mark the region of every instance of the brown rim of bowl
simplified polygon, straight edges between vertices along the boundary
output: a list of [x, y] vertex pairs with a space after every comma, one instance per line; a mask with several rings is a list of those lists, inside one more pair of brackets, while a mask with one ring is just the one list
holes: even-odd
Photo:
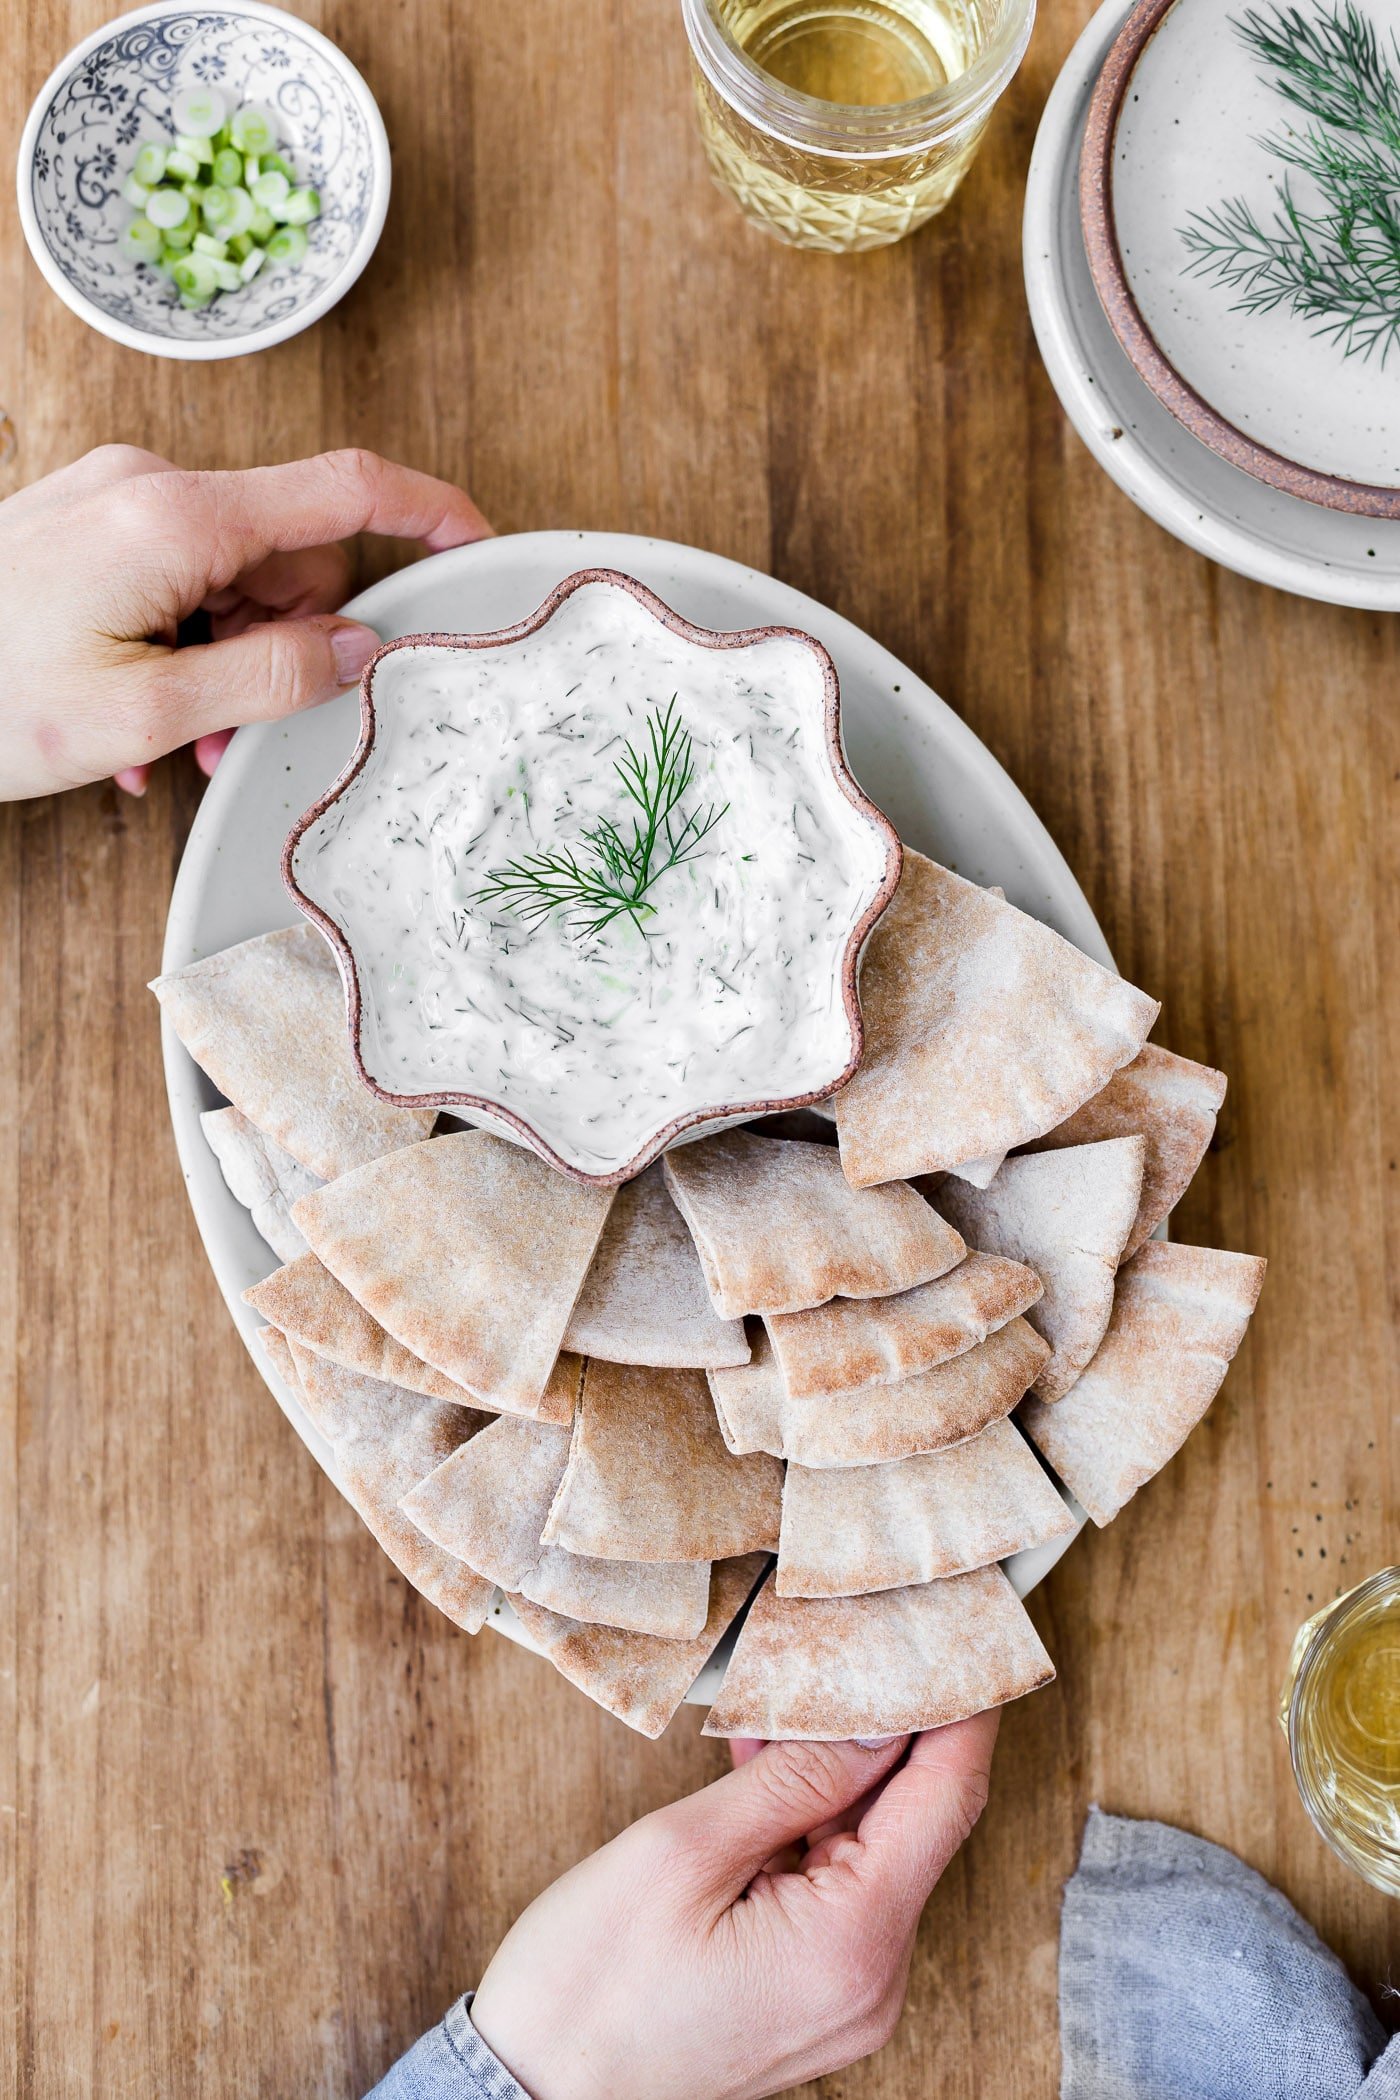
[[1252, 440], [1216, 411], [1170, 362], [1153, 335], [1129, 286], [1118, 243], [1112, 192], [1112, 162], [1118, 122], [1134, 71], [1149, 41], [1177, 0], [1140, 0], [1110, 48], [1092, 93], [1081, 150], [1079, 188], [1081, 226], [1094, 287], [1120, 344], [1144, 382], [1181, 425], [1208, 448], [1259, 481], [1289, 495], [1335, 510], [1382, 519], [1400, 519], [1400, 488], [1385, 488], [1344, 479], [1304, 466]]
[[[858, 966], [864, 943], [896, 892], [902, 868], [903, 847], [891, 823], [859, 786], [847, 763], [841, 741], [839, 677], [830, 654], [818, 640], [799, 629], [777, 625], [730, 631], [703, 629], [686, 620], [642, 583], [620, 571], [593, 567], [564, 577], [532, 615], [507, 628], [477, 634], [422, 632], [384, 644], [368, 662], [360, 680], [361, 724], [357, 749], [335, 782], [292, 827], [281, 854], [282, 881], [300, 909], [329, 940], [338, 958], [346, 991], [352, 1056], [360, 1081], [381, 1101], [398, 1107], [481, 1111], [508, 1125], [539, 1156], [573, 1180], [597, 1186], [616, 1186], [634, 1178], [686, 1130], [708, 1122], [756, 1117], [813, 1104], [846, 1083], [859, 1065], [865, 1042], [858, 993]], [[708, 1105], [670, 1119], [623, 1168], [596, 1174], [569, 1163], [519, 1112], [487, 1097], [456, 1089], [399, 1095], [384, 1089], [367, 1071], [361, 1049], [361, 998], [358, 968], [347, 934], [299, 887], [292, 862], [302, 837], [353, 784], [373, 750], [377, 725], [372, 688], [376, 669], [386, 657], [404, 649], [428, 647], [471, 650], [512, 644], [541, 629], [574, 591], [597, 582], [623, 589], [675, 635], [709, 649], [734, 649], [777, 638], [798, 641], [815, 655], [823, 677], [826, 747], [835, 780], [849, 803], [886, 841], [885, 871], [877, 892], [850, 935], [841, 960], [840, 981], [852, 1047], [849, 1060], [829, 1087], [749, 1102]]]

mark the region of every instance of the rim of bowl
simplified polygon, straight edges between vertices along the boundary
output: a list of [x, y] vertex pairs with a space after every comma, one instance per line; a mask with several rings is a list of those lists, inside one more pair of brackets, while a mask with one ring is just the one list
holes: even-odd
[[[198, 0], [159, 0], [110, 19], [73, 46], [50, 72], [31, 105], [21, 136], [16, 169], [17, 202], [26, 244], [45, 281], [69, 309], [97, 331], [128, 348], [185, 361], [216, 361], [276, 346], [314, 324], [340, 300], [359, 278], [377, 247], [387, 215], [392, 179], [391, 154], [382, 114], [364, 76], [338, 45], [307, 21], [263, 0], [230, 0], [226, 6], [201, 6]], [[31, 174], [38, 131], [53, 95], [83, 61], [120, 31], [168, 16], [203, 13], [262, 21], [291, 30], [333, 63], [360, 106], [368, 127], [374, 172], [366, 224], [339, 274], [306, 306], [267, 328], [216, 341], [180, 340], [137, 329], [102, 312], [67, 280], [49, 250], [33, 204]]]
[[1150, 330], [1129, 284], [1119, 246], [1113, 200], [1112, 165], [1118, 122], [1138, 62], [1176, 0], [1141, 0], [1111, 44], [1091, 96], [1081, 150], [1079, 177], [1080, 218], [1090, 271], [1101, 304], [1119, 342], [1141, 378], [1172, 415], [1193, 436], [1227, 461], [1277, 490], [1327, 508], [1383, 519], [1400, 519], [1400, 490], [1346, 479], [1304, 465], [1252, 439], [1214, 408], [1173, 365]]
[[[864, 1051], [864, 1027], [858, 996], [858, 968], [865, 941], [895, 894], [902, 870], [903, 848], [894, 826], [860, 786], [847, 762], [842, 741], [839, 675], [824, 644], [800, 629], [781, 625], [717, 631], [692, 624], [636, 578], [618, 570], [597, 566], [566, 575], [531, 615], [503, 629], [465, 634], [425, 631], [389, 641], [368, 661], [360, 680], [360, 735], [354, 754], [332, 785], [294, 824], [282, 848], [282, 882], [298, 906], [330, 942], [339, 960], [347, 996], [347, 1016], [352, 1056], [360, 1081], [380, 1100], [392, 1106], [486, 1112], [509, 1126], [539, 1157], [574, 1180], [599, 1187], [617, 1186], [636, 1177], [684, 1132], [699, 1125], [764, 1115], [813, 1104], [845, 1084], [856, 1071]], [[592, 1172], [569, 1161], [517, 1110], [488, 1096], [453, 1088], [398, 1095], [384, 1088], [367, 1070], [361, 1048], [362, 1003], [358, 965], [347, 933], [299, 886], [293, 862], [303, 836], [351, 787], [372, 754], [377, 727], [373, 682], [378, 665], [388, 656], [407, 649], [429, 647], [468, 650], [505, 646], [527, 638], [545, 625], [574, 592], [593, 583], [622, 589], [674, 635], [702, 647], [726, 651], [780, 638], [798, 641], [814, 655], [822, 675], [826, 752], [836, 784], [857, 813], [885, 842], [885, 869], [878, 888], [849, 935], [841, 954], [838, 976], [851, 1045], [848, 1061], [828, 1086], [729, 1104], [708, 1103], [673, 1117], [651, 1135], [625, 1165], [607, 1172]]]

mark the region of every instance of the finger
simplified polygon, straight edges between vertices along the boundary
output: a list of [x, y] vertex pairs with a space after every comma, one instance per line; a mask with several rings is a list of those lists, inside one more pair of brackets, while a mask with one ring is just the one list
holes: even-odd
[[854, 1863], [862, 1888], [875, 1900], [878, 1908], [916, 1918], [935, 1883], [973, 1828], [987, 1800], [991, 1762], [1001, 1711], [993, 1709], [915, 1738], [904, 1766], [878, 1791], [857, 1832], [858, 1848], [845, 1847], [842, 1864]]
[[339, 543], [291, 552], [274, 552], [233, 583], [207, 596], [204, 609], [212, 615], [225, 615], [245, 604], [260, 610], [253, 616], [262, 616], [267, 611], [295, 615], [334, 610], [348, 595], [351, 571], [350, 555]]
[[744, 1765], [663, 1813], [689, 1846], [701, 1876], [717, 1899], [727, 1905], [752, 1879], [764, 1863], [859, 1799], [904, 1752], [905, 1737], [869, 1749], [853, 1743], [770, 1742]]
[[171, 463], [159, 454], [121, 443], [101, 445], [8, 498], [7, 504], [28, 512], [48, 509], [73, 497], [88, 494], [143, 475], [171, 470]]
[[207, 776], [212, 777], [233, 736], [233, 730], [225, 730], [203, 735], [196, 739], [194, 750], [197, 766]]
[[737, 1769], [750, 1762], [764, 1746], [763, 1739], [736, 1738], [729, 1738], [729, 1748], [733, 1767]]
[[164, 750], [242, 723], [281, 717], [319, 704], [354, 682], [380, 644], [374, 631], [360, 624], [320, 615], [303, 620], [264, 622], [233, 638], [171, 651], [143, 673], [152, 683], [156, 743]]
[[120, 769], [113, 775], [114, 784], [121, 790], [138, 798], [146, 793], [151, 767], [147, 764], [140, 764]]
[[[367, 531], [421, 541], [435, 551], [488, 537], [491, 529], [469, 496], [458, 487], [355, 448], [287, 464], [232, 473], [182, 475], [172, 491], [156, 476], [146, 483], [153, 512], [152, 530], [164, 536], [167, 560], [182, 561], [186, 590], [197, 589], [200, 599], [251, 570], [274, 551], [291, 552], [319, 547]], [[179, 520], [179, 547], [170, 544], [171, 520]]]

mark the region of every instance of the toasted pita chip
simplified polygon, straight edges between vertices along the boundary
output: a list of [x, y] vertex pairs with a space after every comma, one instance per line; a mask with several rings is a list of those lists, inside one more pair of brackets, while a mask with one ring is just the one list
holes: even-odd
[[565, 1348], [610, 1361], [658, 1366], [703, 1368], [739, 1364], [747, 1361], [747, 1346], [740, 1321], [720, 1318], [712, 1305], [691, 1235], [668, 1191], [659, 1161], [618, 1191], [564, 1337]]
[[1209, 1407], [1242, 1340], [1262, 1285], [1266, 1263], [1253, 1256], [1153, 1241], [1120, 1270], [1112, 1319], [1098, 1352], [1069, 1393], [1053, 1407], [1031, 1398], [1019, 1417], [1027, 1435], [1098, 1526], [1107, 1525], [1136, 1491], [1172, 1458]]
[[1180, 1200], [1208, 1149], [1227, 1087], [1225, 1074], [1148, 1043], [1133, 1061], [1118, 1071], [1103, 1089], [1061, 1124], [1038, 1139], [1031, 1149], [1042, 1150], [1140, 1133], [1146, 1141], [1144, 1180], [1138, 1217], [1122, 1258], [1131, 1259]]
[[713, 1569], [708, 1612], [701, 1636], [692, 1641], [665, 1640], [580, 1622], [556, 1614], [518, 1595], [510, 1599], [526, 1633], [566, 1679], [627, 1725], [653, 1739], [660, 1736], [754, 1586], [766, 1564], [764, 1555], [752, 1554], [722, 1562]]
[[941, 1187], [939, 1201], [973, 1247], [1026, 1263], [1042, 1278], [1045, 1292], [1025, 1317], [1051, 1343], [1052, 1354], [1035, 1381], [1034, 1392], [1049, 1403], [1066, 1393], [1092, 1358], [1106, 1330], [1114, 1302], [1114, 1278], [1139, 1209], [1145, 1148], [1141, 1137], [1127, 1137], [1009, 1159], [985, 1192], [969, 1188], [951, 1177]]
[[578, 1619], [676, 1639], [696, 1639], [703, 1628], [708, 1608], [709, 1568], [707, 1563], [649, 1565], [578, 1557], [541, 1544], [541, 1535], [568, 1459], [570, 1437], [567, 1429], [504, 1415], [454, 1453], [403, 1497], [401, 1509], [435, 1544], [509, 1590], [519, 1590], [538, 1603]]
[[835, 1100], [842, 1164], [854, 1185], [865, 1186], [979, 1162], [1027, 1143], [1059, 1124], [1141, 1050], [1159, 1005], [1015, 907], [906, 848], [900, 888], [870, 937], [859, 986], [867, 1040], [861, 1067]]
[[541, 1536], [568, 1459], [571, 1436], [567, 1428], [504, 1415], [405, 1490], [400, 1505], [406, 1515], [435, 1544], [508, 1590], [517, 1589], [541, 1557]]
[[258, 937], [154, 980], [150, 985], [183, 1045], [235, 1108], [293, 1158], [323, 1180], [331, 1180], [372, 1159], [428, 1136], [437, 1111], [396, 1108], [379, 1101], [358, 1077], [351, 1055], [342, 987], [334, 954], [316, 928], [304, 923]]
[[766, 1453], [737, 1458], [725, 1448], [703, 1373], [613, 1365], [589, 1359], [567, 1467], [543, 1535], [545, 1542], [598, 1558], [643, 1561], [714, 1561], [776, 1547], [781, 1510], [781, 1468]]
[[750, 1366], [708, 1374], [725, 1445], [737, 1455], [760, 1451], [812, 1469], [874, 1466], [944, 1449], [975, 1436], [1016, 1406], [1049, 1354], [1049, 1346], [1019, 1317], [992, 1334], [984, 1343], [935, 1368], [894, 1384], [836, 1396], [789, 1397], [766, 1335], [757, 1323]]
[[313, 1422], [332, 1445], [339, 1486], [391, 1560], [410, 1583], [459, 1627], [475, 1633], [485, 1621], [496, 1586], [473, 1569], [431, 1544], [398, 1508], [399, 1499], [411, 1486], [486, 1424], [490, 1418], [451, 1403], [435, 1401], [357, 1374], [294, 1345], [303, 1401]]
[[250, 1212], [256, 1229], [281, 1260], [290, 1261], [305, 1250], [305, 1243], [289, 1217], [291, 1203], [320, 1186], [321, 1181], [257, 1129], [235, 1108], [228, 1107], [200, 1114], [201, 1127], [232, 1196]]
[[741, 1628], [721, 1688], [702, 1730], [706, 1735], [840, 1741], [910, 1733], [938, 1727], [1026, 1694], [1053, 1679], [1055, 1671], [1021, 1602], [1000, 1568], [988, 1567], [935, 1582], [856, 1598], [802, 1599], [779, 1597], [771, 1577], [759, 1592]]
[[754, 1120], [748, 1127], [758, 1136], [798, 1140], [835, 1146], [836, 1142], [834, 1109], [829, 1102], [820, 1102], [809, 1107], [777, 1112]]
[[988, 1187], [998, 1172], [1006, 1156], [1004, 1152], [995, 1152], [984, 1157], [964, 1162], [955, 1169], [957, 1178], [980, 1190]]
[[274, 1326], [268, 1325], [258, 1330], [258, 1337], [275, 1370], [294, 1394], [301, 1398], [303, 1390], [299, 1368], [295, 1362], [287, 1336]]
[[1032, 1270], [994, 1255], [971, 1253], [949, 1274], [896, 1296], [873, 1300], [840, 1299], [800, 1313], [765, 1315], [765, 1323], [788, 1393], [794, 1397], [845, 1392], [897, 1382], [962, 1354], [1035, 1303], [1043, 1293], [1040, 1279]]
[[526, 1149], [475, 1129], [409, 1146], [305, 1197], [294, 1207], [293, 1220], [319, 1258], [377, 1321], [416, 1355], [503, 1410], [535, 1414], [545, 1393], [577, 1297], [615, 1193], [568, 1179]]
[[520, 1584], [521, 1593], [532, 1603], [579, 1622], [675, 1641], [694, 1641], [702, 1635], [708, 1617], [711, 1563], [641, 1563], [574, 1555], [554, 1547], [544, 1547], [535, 1566]]
[[667, 1183], [692, 1234], [715, 1310], [728, 1319], [759, 1312], [790, 1313], [818, 1306], [835, 1297], [863, 1299], [905, 1291], [953, 1269], [966, 1251], [960, 1238], [917, 1193], [901, 1182], [882, 1189], [853, 1189], [845, 1178], [837, 1153], [827, 1145], [761, 1138], [738, 1128], [673, 1150], [663, 1157]]
[[776, 1585], [779, 1595], [802, 1597], [851, 1596], [930, 1582], [990, 1564], [1076, 1529], [1071, 1511], [1010, 1421], [1002, 1419], [948, 1451], [850, 1470], [812, 1470], [791, 1464], [786, 1471]]
[[[500, 1411], [493, 1396], [475, 1393], [421, 1360], [382, 1328], [313, 1254], [308, 1251], [245, 1292], [243, 1299], [267, 1319], [313, 1351], [362, 1374], [431, 1397], [494, 1412]], [[571, 1352], [558, 1356], [533, 1420], [567, 1424], [572, 1421], [582, 1380], [583, 1360]]]

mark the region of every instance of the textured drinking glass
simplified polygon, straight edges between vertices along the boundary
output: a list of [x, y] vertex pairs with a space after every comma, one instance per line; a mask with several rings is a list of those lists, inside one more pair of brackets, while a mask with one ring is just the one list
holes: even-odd
[[693, 57], [699, 127], [712, 171], [755, 225], [793, 245], [841, 253], [897, 242], [944, 208], [970, 164], [992, 108], [1016, 71], [1031, 31], [1036, 0], [681, 0]]
[[1352, 1867], [1381, 1890], [1400, 1896], [1400, 1568], [1385, 1569], [1305, 1622], [1295, 1641], [1280, 1712], [1300, 1797], [1317, 1830]]

